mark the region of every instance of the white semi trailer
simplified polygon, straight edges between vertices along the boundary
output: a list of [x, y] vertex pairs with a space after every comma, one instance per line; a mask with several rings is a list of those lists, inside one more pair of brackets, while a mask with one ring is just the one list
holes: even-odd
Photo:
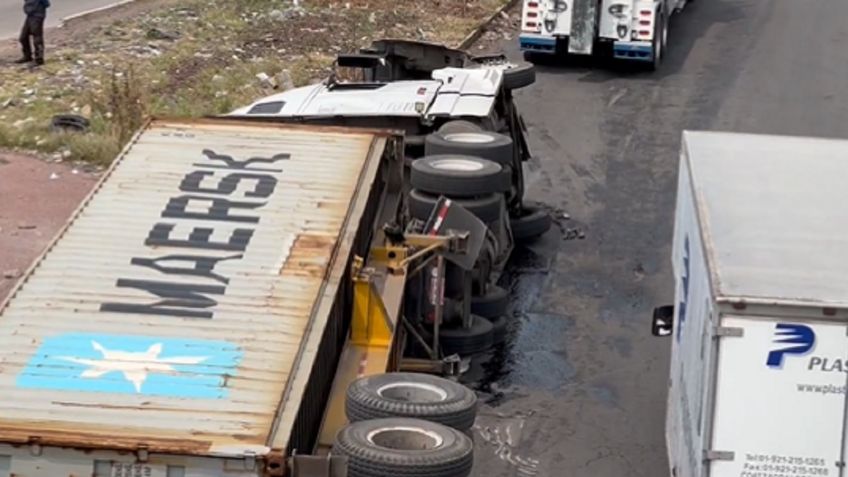
[[722, 133], [684, 132], [672, 257], [676, 286], [675, 305], [655, 310], [653, 333], [671, 338], [671, 357], [666, 432], [672, 477], [797, 477], [846, 475], [846, 386], [848, 379], [848, 236], [843, 229], [848, 222], [848, 190], [844, 182], [848, 169], [848, 141]]
[[618, 59], [646, 62], [653, 68], [660, 67], [668, 42], [668, 28], [670, 16], [684, 8], [690, 0], [523, 0], [520, 41], [520, 47], [530, 61], [542, 55], [555, 55], [563, 53], [590, 55], [600, 49]]

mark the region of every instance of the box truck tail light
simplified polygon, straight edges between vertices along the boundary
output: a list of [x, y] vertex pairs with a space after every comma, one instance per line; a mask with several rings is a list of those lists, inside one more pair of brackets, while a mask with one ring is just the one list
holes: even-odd
[[648, 26], [652, 23], [651, 22], [650, 20], [640, 20], [639, 23], [640, 25], [644, 26]]
[[523, 15], [523, 26], [522, 30], [526, 32], [537, 33], [541, 32], [541, 24], [535, 20], [539, 19], [540, 11], [539, 13], [540, 4], [538, 1], [529, 1], [525, 3]]
[[641, 10], [640, 13], [640, 15], [644, 16], [649, 17], [652, 15], [652, 11], [650, 10]]

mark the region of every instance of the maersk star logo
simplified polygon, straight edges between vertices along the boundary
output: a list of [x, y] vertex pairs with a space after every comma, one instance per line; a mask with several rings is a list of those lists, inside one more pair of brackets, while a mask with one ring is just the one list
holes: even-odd
[[242, 355], [236, 346], [226, 342], [132, 336], [69, 334], [47, 339], [17, 378], [17, 385], [22, 388], [35, 388], [71, 391], [135, 394], [190, 398], [226, 398], [228, 378], [236, 373]]

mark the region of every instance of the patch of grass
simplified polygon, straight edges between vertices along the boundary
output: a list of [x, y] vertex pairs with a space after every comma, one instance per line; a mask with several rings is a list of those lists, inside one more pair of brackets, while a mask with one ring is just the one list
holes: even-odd
[[[12, 68], [0, 70], [0, 106], [11, 97], [14, 103], [0, 112], [0, 147], [13, 147], [48, 152], [71, 151], [71, 158], [107, 166], [147, 116], [193, 117], [222, 114], [276, 92], [257, 81], [256, 74], [265, 73], [272, 77], [286, 69], [297, 87], [325, 77], [336, 53], [354, 50], [379, 37], [411, 38], [456, 45], [480, 22], [508, 0], [441, 0], [437, 2], [398, 2], [391, 0], [309, 0], [301, 9], [293, 9], [289, 0], [186, 0], [178, 7], [159, 10], [131, 19], [96, 27], [86, 39], [55, 52], [46, 66], [36, 71]], [[91, 120], [91, 130], [85, 134], [54, 133], [49, 130], [50, 119], [57, 113], [80, 112]], [[178, 35], [176, 40], [160, 40], [152, 29]]]

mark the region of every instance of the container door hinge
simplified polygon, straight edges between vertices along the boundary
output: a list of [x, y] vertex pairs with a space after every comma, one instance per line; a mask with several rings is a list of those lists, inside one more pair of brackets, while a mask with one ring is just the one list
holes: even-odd
[[735, 452], [731, 451], [726, 451], [706, 450], [704, 453], [704, 459], [708, 461], [733, 461], [735, 458]]
[[149, 457], [149, 450], [148, 446], [144, 445], [140, 445], [137, 449], [136, 456], [137, 454], [137, 458], [140, 463], [145, 463], [148, 461]]
[[839, 468], [844, 468], [846, 465], [845, 461], [837, 461], [835, 464], [836, 467]]
[[256, 457], [256, 453], [250, 451], [246, 451], [244, 455], [244, 466], [245, 470], [251, 471], [256, 469], [257, 461]]
[[724, 327], [720, 326], [715, 328], [715, 337], [743, 337], [744, 333], [744, 329], [740, 327]]
[[30, 450], [30, 454], [37, 457], [41, 456], [42, 452], [41, 439], [38, 437], [31, 437], [29, 440]]

